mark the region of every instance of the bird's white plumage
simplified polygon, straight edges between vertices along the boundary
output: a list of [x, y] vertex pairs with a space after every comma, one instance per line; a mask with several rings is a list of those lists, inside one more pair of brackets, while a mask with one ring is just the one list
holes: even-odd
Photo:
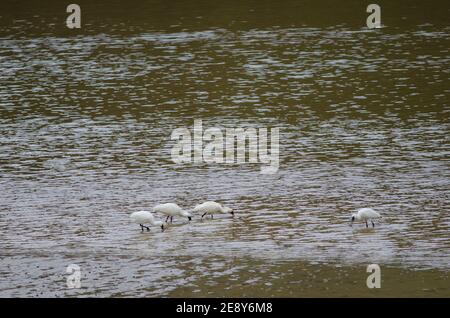
[[135, 212], [131, 213], [130, 218], [134, 223], [141, 224], [150, 224], [156, 226], [160, 226], [164, 223], [160, 221], [156, 221], [152, 213], [148, 211], [137, 211], [139, 212]]
[[371, 221], [373, 227], [375, 227], [374, 221], [372, 220], [381, 218], [380, 214], [374, 210], [370, 208], [361, 208], [363, 209], [359, 209], [357, 213], [352, 214], [351, 224], [355, 221], [360, 221], [365, 222], [366, 226], [367, 228], [368, 226], [368, 221]]
[[192, 211], [197, 212], [209, 214], [228, 213], [232, 213], [233, 211], [231, 208], [225, 207], [218, 203], [213, 201], [208, 201], [203, 203], [196, 206]]
[[181, 207], [174, 203], [166, 203], [164, 204], [160, 204], [156, 205], [153, 209], [154, 212], [158, 212], [164, 214], [168, 216], [178, 216], [191, 217], [192, 215], [188, 212], [183, 210]]
[[377, 212], [374, 210], [370, 208], [362, 208], [361, 210], [360, 208], [356, 214], [354, 214], [356, 220], [360, 220], [363, 221], [381, 218], [381, 215]]

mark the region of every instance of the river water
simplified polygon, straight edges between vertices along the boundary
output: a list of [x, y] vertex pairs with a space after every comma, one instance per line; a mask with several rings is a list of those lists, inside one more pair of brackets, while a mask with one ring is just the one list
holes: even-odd
[[[269, 296], [450, 296], [450, 216], [449, 115], [450, 36], [449, 9], [445, 1], [392, 3], [381, 0], [383, 28], [367, 30], [365, 4], [359, 1], [280, 1], [232, 1], [216, 4], [205, 1], [131, 1], [92, 4], [81, 0], [82, 29], [65, 28], [65, 6], [53, 0], [44, 5], [6, 1], [0, 15], [0, 297], [170, 296], [174, 297]], [[273, 174], [260, 174], [261, 164], [175, 164], [171, 159], [172, 131], [180, 127], [193, 128], [194, 120], [202, 119], [204, 128], [279, 128], [279, 170]], [[207, 200], [215, 200], [235, 209], [236, 217], [220, 215], [202, 220], [196, 214], [191, 222], [178, 217], [162, 233], [157, 227], [142, 234], [138, 225], [130, 223], [129, 213], [165, 202], [175, 202], [187, 209]], [[372, 207], [384, 216], [372, 229], [360, 224], [349, 227], [351, 214], [361, 207]], [[381, 267], [382, 287], [376, 290], [366, 288], [366, 266], [375, 263]], [[81, 269], [81, 289], [68, 289], [66, 267], [74, 263]]]

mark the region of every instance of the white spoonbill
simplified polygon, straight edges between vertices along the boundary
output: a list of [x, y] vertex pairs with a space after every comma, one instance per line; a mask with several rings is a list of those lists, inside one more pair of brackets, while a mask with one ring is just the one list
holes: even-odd
[[144, 225], [145, 224], [150, 224], [156, 226], [160, 226], [163, 232], [164, 228], [164, 225], [162, 221], [155, 221], [155, 219], [152, 213], [148, 211], [140, 211], [136, 212], [133, 212], [130, 216], [131, 220], [135, 223], [139, 224], [143, 232], [145, 227], [149, 232], [150, 228], [149, 227]]
[[195, 212], [199, 212], [203, 213], [201, 217], [202, 219], [206, 214], [210, 214], [212, 219], [213, 218], [213, 214], [220, 213], [229, 213], [234, 216], [234, 212], [232, 208], [225, 207], [218, 203], [213, 201], [208, 201], [203, 203], [196, 206], [193, 210]]
[[361, 221], [365, 222], [367, 228], [368, 226], [368, 225], [367, 221], [370, 220], [372, 224], [373, 228], [375, 226], [373, 220], [373, 219], [377, 219], [381, 218], [381, 215], [374, 210], [370, 208], [361, 208], [363, 209], [359, 209], [357, 213], [353, 214], [352, 213], [351, 223], [352, 225], [354, 221]]
[[153, 209], [154, 212], [158, 212], [167, 215], [166, 221], [167, 223], [170, 216], [171, 222], [172, 224], [173, 218], [174, 216], [178, 216], [187, 217], [190, 222], [192, 218], [192, 215], [188, 212], [183, 210], [181, 207], [174, 203], [166, 203], [164, 204], [160, 204], [155, 206]]

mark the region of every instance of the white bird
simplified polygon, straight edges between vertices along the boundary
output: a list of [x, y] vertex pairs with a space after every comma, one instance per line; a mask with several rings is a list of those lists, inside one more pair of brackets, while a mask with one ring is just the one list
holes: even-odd
[[173, 218], [174, 216], [178, 216], [187, 217], [190, 222], [192, 218], [192, 215], [188, 212], [183, 210], [181, 207], [174, 203], [166, 203], [164, 204], [160, 204], [155, 206], [153, 209], [154, 212], [158, 212], [167, 215], [166, 221], [167, 223], [170, 216], [171, 222], [172, 224]]
[[382, 218], [381, 215], [374, 210], [370, 208], [361, 208], [363, 209], [359, 209], [357, 213], [353, 214], [352, 215], [351, 223], [352, 225], [355, 220], [358, 221], [363, 221], [366, 223], [366, 227], [368, 227], [368, 225], [367, 221], [370, 220], [372, 224], [373, 228], [375, 226], [373, 220], [373, 219], [377, 219]]
[[133, 212], [130, 216], [131, 220], [135, 223], [139, 224], [143, 232], [145, 227], [149, 232], [150, 228], [149, 227], [144, 225], [145, 224], [150, 224], [156, 226], [160, 226], [163, 232], [164, 228], [164, 225], [162, 221], [155, 221], [155, 219], [152, 213], [148, 211], [140, 211], [136, 212]]
[[212, 219], [213, 218], [213, 214], [220, 213], [229, 213], [234, 216], [234, 212], [232, 208], [225, 207], [220, 204], [216, 202], [210, 201], [208, 201], [203, 203], [196, 206], [193, 210], [195, 212], [199, 212], [203, 213], [201, 218], [203, 218], [206, 214], [210, 214]]

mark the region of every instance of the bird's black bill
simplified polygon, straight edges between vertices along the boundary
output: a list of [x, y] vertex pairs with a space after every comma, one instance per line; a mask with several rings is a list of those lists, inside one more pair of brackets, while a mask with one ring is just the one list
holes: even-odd
[[350, 225], [352, 228], [353, 223], [355, 219], [355, 217], [352, 217]]
[[192, 219], [192, 217], [188, 217], [188, 220], [191, 221]]

